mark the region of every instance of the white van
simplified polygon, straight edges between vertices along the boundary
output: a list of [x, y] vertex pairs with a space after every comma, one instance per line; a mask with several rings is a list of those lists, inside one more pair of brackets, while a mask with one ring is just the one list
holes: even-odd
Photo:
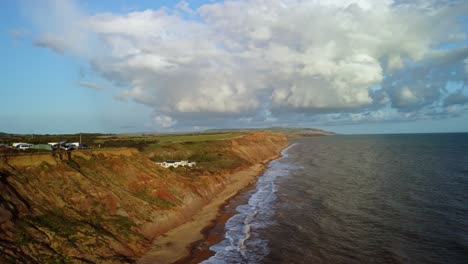
[[32, 145], [28, 144], [20, 144], [15, 147], [21, 150], [25, 150], [29, 149]]

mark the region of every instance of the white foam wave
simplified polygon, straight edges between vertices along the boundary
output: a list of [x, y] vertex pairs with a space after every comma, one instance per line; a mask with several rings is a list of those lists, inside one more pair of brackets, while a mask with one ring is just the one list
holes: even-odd
[[261, 228], [264, 228], [274, 223], [271, 218], [274, 214], [273, 206], [276, 199], [275, 193], [277, 189], [275, 181], [278, 177], [288, 175], [288, 171], [292, 169], [292, 166], [284, 161], [288, 156], [288, 151], [296, 144], [294, 144], [283, 150], [281, 158], [270, 162], [268, 168], [263, 175], [258, 178], [256, 189], [248, 200], [248, 204], [238, 206], [236, 209], [238, 213], [229, 219], [226, 223], [226, 230], [225, 239], [221, 242], [209, 248], [215, 252], [214, 256], [207, 260], [201, 263], [205, 264], [253, 263], [258, 263], [269, 253], [268, 242], [260, 237], [256, 231]]

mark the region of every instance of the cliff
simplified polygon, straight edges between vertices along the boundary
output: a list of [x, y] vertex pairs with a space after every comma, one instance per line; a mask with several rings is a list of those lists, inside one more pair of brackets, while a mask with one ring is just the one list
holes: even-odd
[[[175, 146], [172, 153], [170, 144], [144, 152], [129, 148], [81, 151], [53, 154], [33, 154], [13, 156], [2, 156], [0, 163], [0, 257], [0, 262], [45, 263], [63, 262], [68, 263], [111, 263], [134, 262], [150, 248], [154, 239], [171, 229], [185, 222], [229, 185], [236, 172], [256, 165], [274, 157], [287, 145], [287, 138], [281, 134], [256, 132], [232, 139], [204, 142], [201, 153], [191, 142]], [[164, 169], [154, 163], [155, 156], [174, 155], [211, 156], [194, 172]], [[210, 158], [213, 165], [210, 169]]]

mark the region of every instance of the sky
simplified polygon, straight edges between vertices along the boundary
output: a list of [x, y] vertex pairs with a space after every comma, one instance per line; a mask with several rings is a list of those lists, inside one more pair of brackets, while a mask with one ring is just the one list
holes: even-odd
[[34, 134], [92, 132], [117, 133], [197, 131], [213, 128], [242, 128], [280, 126], [313, 127], [349, 134], [387, 133], [468, 132], [468, 1], [459, 0], [245, 0], [223, 1], [87, 0], [2, 0], [0, 4], [0, 71], [1, 80], [0, 132]]

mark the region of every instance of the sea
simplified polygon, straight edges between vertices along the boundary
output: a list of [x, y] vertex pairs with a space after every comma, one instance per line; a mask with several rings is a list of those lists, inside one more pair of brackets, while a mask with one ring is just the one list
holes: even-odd
[[235, 263], [447, 263], [468, 263], [468, 133], [454, 133], [449, 134], [341, 135], [303, 138], [292, 140], [292, 144], [284, 150], [280, 158], [271, 162], [256, 184], [241, 194], [234, 206], [228, 203], [223, 210], [231, 212], [231, 216], [220, 229], [221, 241], [209, 247], [213, 254], [201, 263], [208, 264]]

